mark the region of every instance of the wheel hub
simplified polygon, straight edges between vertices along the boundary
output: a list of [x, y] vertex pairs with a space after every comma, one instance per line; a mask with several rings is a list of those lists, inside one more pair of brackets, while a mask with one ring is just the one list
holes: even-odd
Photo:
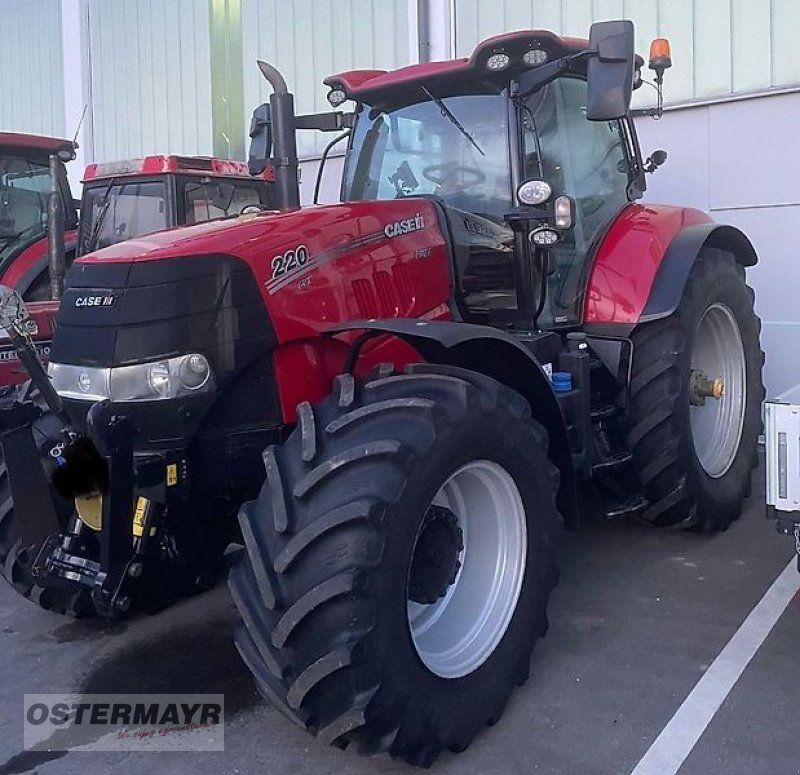
[[445, 596], [448, 589], [454, 582], [461, 564], [459, 558], [464, 547], [463, 534], [455, 514], [447, 507], [432, 504], [427, 510], [411, 563], [408, 595], [410, 600], [416, 603], [428, 605]]
[[706, 398], [712, 398], [716, 400], [720, 400], [724, 394], [724, 382], [721, 376], [712, 380], [707, 378], [704, 372], [698, 369], [692, 369], [690, 377], [690, 384], [689, 388], [690, 402], [693, 406], [704, 406]]

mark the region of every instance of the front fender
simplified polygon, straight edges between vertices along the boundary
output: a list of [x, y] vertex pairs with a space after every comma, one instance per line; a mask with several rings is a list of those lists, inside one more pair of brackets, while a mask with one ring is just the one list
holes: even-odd
[[325, 333], [333, 334], [356, 330], [390, 334], [407, 342], [428, 362], [457, 366], [484, 374], [520, 393], [529, 401], [534, 418], [544, 426], [548, 433], [550, 458], [559, 469], [561, 477], [558, 505], [569, 528], [577, 525], [578, 515], [575, 477], [564, 418], [548, 377], [532, 353], [516, 340], [503, 332], [490, 327], [456, 322], [410, 319], [348, 320], [329, 329]]

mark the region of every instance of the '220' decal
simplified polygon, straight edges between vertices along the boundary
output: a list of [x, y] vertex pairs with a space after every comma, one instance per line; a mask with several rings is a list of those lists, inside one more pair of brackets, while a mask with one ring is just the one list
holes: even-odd
[[272, 269], [271, 280], [275, 280], [305, 267], [309, 260], [309, 251], [305, 245], [300, 245], [295, 248], [291, 249], [280, 255], [276, 255], [272, 260], [271, 265]]

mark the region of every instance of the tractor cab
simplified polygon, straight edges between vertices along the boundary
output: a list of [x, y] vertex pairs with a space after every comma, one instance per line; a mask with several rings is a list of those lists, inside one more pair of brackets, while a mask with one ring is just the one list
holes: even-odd
[[270, 206], [269, 179], [271, 168], [257, 177], [251, 176], [245, 163], [224, 159], [196, 156], [156, 155], [138, 159], [92, 164], [88, 166], [85, 173], [77, 254], [82, 255], [126, 240], [180, 225], [190, 225], [218, 218], [240, 214], [249, 207], [260, 209]]
[[26, 290], [31, 278], [36, 276], [37, 267], [46, 266], [48, 253], [48, 234], [51, 218], [51, 192], [57, 192], [66, 231], [65, 248], [69, 254], [74, 248], [74, 230], [78, 224], [77, 211], [71, 195], [64, 163], [75, 158], [74, 144], [70, 140], [13, 132], [1, 132], [0, 137], [0, 281]]
[[[520, 330], [574, 326], [581, 322], [590, 251], [618, 213], [644, 190], [643, 166], [627, 104], [635, 81], [640, 84], [641, 59], [633, 56], [633, 33], [631, 24], [619, 21], [593, 41], [560, 38], [543, 31], [518, 32], [491, 38], [480, 45], [469, 59], [412, 66], [390, 74], [356, 71], [328, 78], [331, 103], [357, 100], [354, 124], [344, 175], [342, 197], [345, 201], [398, 199], [421, 196], [436, 199], [443, 207], [455, 259], [456, 301], [465, 320]], [[588, 50], [608, 47], [605, 57], [589, 58]], [[608, 98], [615, 90], [616, 106]]]

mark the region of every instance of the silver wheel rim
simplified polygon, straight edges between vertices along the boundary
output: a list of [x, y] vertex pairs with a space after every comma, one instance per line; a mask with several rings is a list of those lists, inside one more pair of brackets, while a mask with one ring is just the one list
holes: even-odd
[[731, 467], [739, 449], [743, 428], [746, 403], [746, 360], [740, 330], [732, 311], [723, 303], [715, 303], [707, 309], [698, 325], [691, 360], [692, 370], [704, 373], [710, 380], [721, 378], [723, 385], [723, 394], [718, 398], [706, 398], [702, 406], [690, 406], [690, 421], [694, 447], [699, 462], [706, 474], [713, 478], [722, 477]]
[[518, 489], [511, 475], [499, 464], [484, 459], [464, 465], [451, 475], [431, 503], [451, 509], [463, 534], [463, 547], [459, 556], [461, 566], [444, 596], [427, 606], [408, 600], [407, 607], [411, 636], [419, 657], [429, 670], [440, 677], [452, 679], [467, 675], [482, 665], [502, 640], [515, 611], [524, 576], [527, 552], [527, 530], [524, 506]]

